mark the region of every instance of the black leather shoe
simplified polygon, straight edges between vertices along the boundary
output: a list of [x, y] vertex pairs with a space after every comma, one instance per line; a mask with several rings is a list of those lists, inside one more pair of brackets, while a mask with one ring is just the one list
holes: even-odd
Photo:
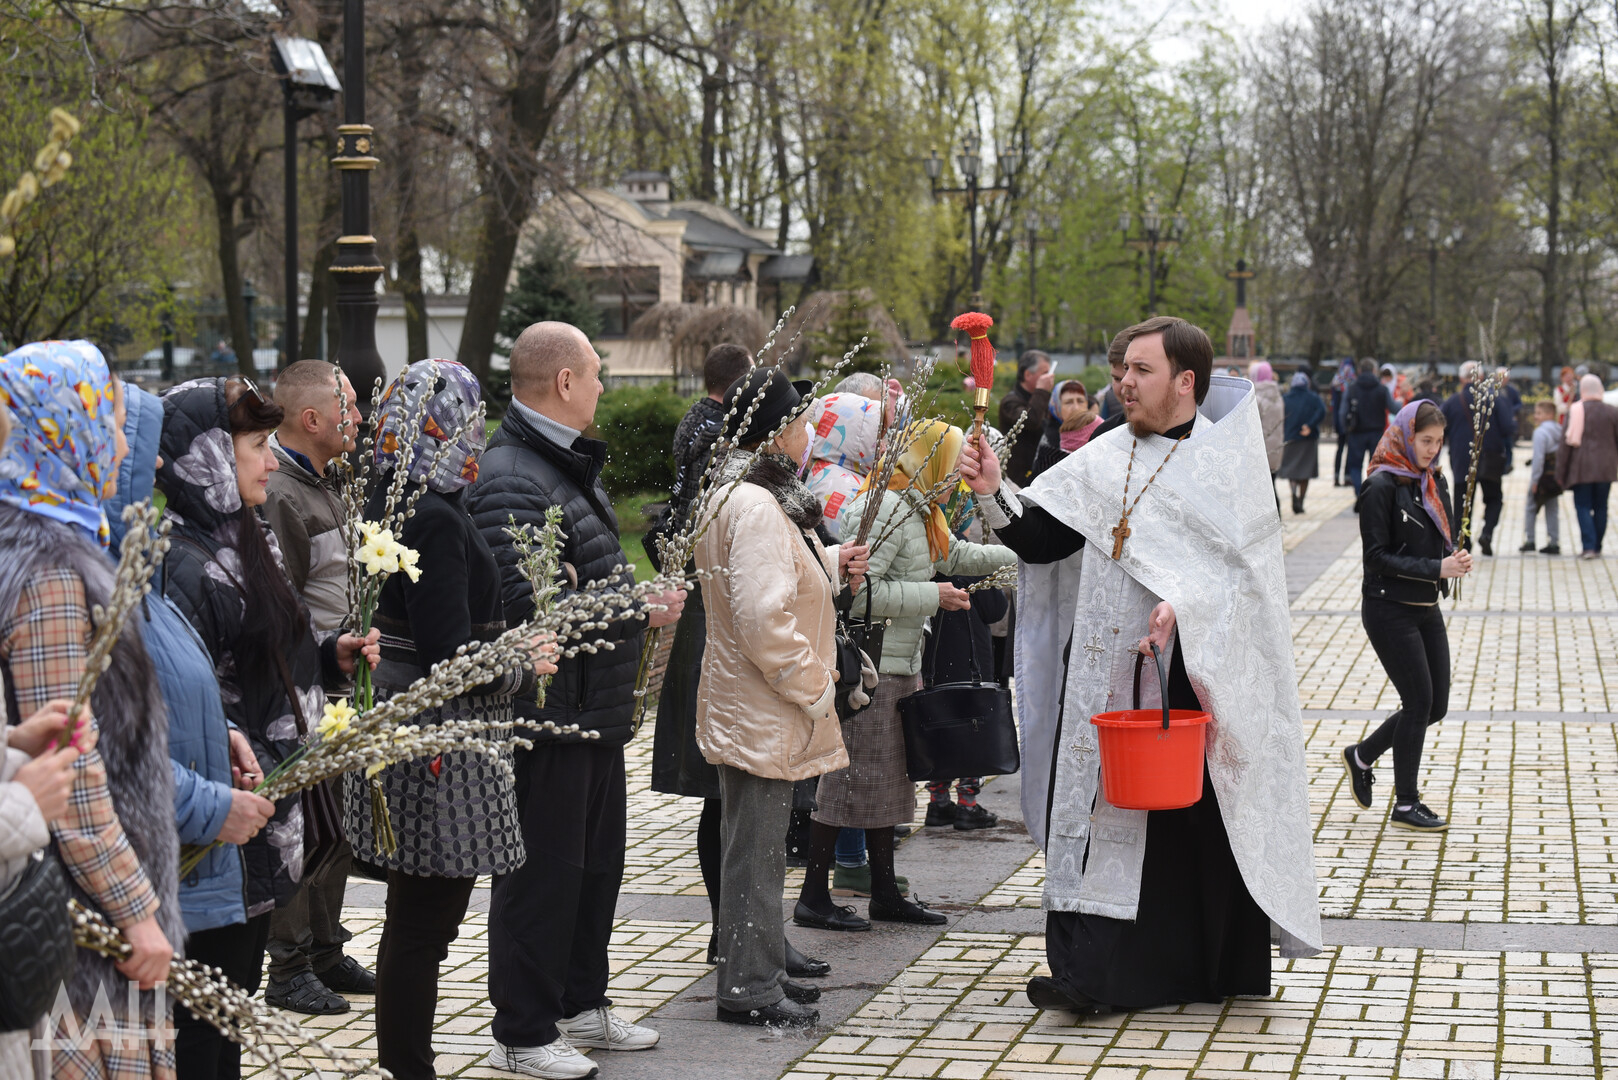
[[1522, 544], [1519, 548], [1519, 553], [1533, 553], [1536, 549], [1536, 545], [1534, 541], [1530, 540]]
[[959, 831], [972, 831], [996, 827], [999, 823], [997, 816], [979, 804], [968, 806], [959, 806], [955, 817], [954, 828]]
[[335, 1015], [349, 1012], [350, 1006], [346, 999], [330, 991], [312, 971], [304, 971], [286, 982], [270, 981], [265, 989], [265, 1000], [271, 1006], [306, 1015]]
[[1025, 991], [1031, 1003], [1037, 1008], [1044, 1010], [1058, 1010], [1074, 1012], [1084, 1015], [1096, 1015], [1110, 1011], [1109, 1007], [1093, 1001], [1049, 977], [1039, 976], [1030, 980]]
[[798, 926], [838, 931], [866, 931], [870, 929], [870, 922], [858, 916], [851, 905], [833, 905], [833, 914], [823, 914], [818, 912], [800, 900], [796, 903], [793, 920]]
[[789, 979], [783, 985], [783, 989], [787, 997], [798, 1004], [805, 1005], [815, 1003], [821, 998], [822, 992], [820, 988], [801, 983], [794, 982]]
[[1549, 544], [1538, 550], [1540, 554], [1552, 556], [1558, 556], [1562, 553], [1558, 544]]
[[1478, 539], [1479, 549], [1482, 555], [1492, 557], [1493, 553], [1491, 541], [1491, 537], [1483, 536]]
[[924, 827], [943, 827], [951, 825], [956, 821], [959, 807], [952, 801], [939, 802], [935, 801], [929, 801], [927, 808]]
[[710, 965], [717, 965], [718, 953], [717, 931], [711, 935], [706, 954], [706, 963]]
[[947, 921], [947, 915], [927, 908], [925, 904], [902, 899], [896, 902], [883, 901], [873, 898], [868, 909], [871, 920], [918, 925], [944, 925]]
[[763, 1027], [786, 1028], [810, 1028], [820, 1020], [818, 1011], [799, 1004], [786, 997], [774, 1004], [744, 1011], [733, 1011], [721, 1005], [717, 1008], [717, 1017], [720, 1022]]
[[1368, 809], [1372, 806], [1374, 777], [1371, 769], [1359, 767], [1354, 757], [1357, 744], [1344, 748], [1342, 755], [1351, 786], [1352, 795], [1357, 805], [1364, 809]]
[[1390, 823], [1396, 827], [1413, 831], [1434, 833], [1446, 831], [1448, 827], [1447, 821], [1439, 817], [1418, 800], [1407, 810], [1395, 809], [1390, 816]]
[[351, 993], [369, 995], [376, 993], [376, 978], [373, 972], [364, 968], [359, 962], [352, 957], [345, 955], [339, 963], [324, 971], [318, 973], [318, 978], [327, 989], [338, 994]]
[[831, 965], [824, 961], [806, 956], [794, 947], [791, 942], [786, 941], [786, 962], [785, 967], [787, 975], [793, 979], [826, 977], [831, 971]]

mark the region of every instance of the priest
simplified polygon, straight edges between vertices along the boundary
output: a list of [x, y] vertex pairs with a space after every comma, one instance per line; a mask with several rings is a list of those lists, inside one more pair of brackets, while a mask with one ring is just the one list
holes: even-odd
[[[1028, 831], [1046, 852], [1047, 955], [1052, 975], [1031, 980], [1027, 994], [1036, 1007], [1090, 1013], [1270, 994], [1272, 941], [1284, 957], [1313, 955], [1321, 942], [1302, 731], [1278, 518], [1253, 386], [1245, 379], [1212, 376], [1212, 347], [1204, 331], [1181, 319], [1158, 317], [1130, 328], [1120, 393], [1128, 423], [1095, 438], [1013, 497], [1001, 492], [999, 463], [981, 439], [962, 453], [961, 476], [978, 495], [985, 521], [1020, 558], [1017, 703], [1023, 738], [1023, 808]], [[1148, 653], [1140, 705], [1160, 708], [1159, 682], [1148, 658], [1155, 643], [1169, 667], [1169, 706], [1209, 712], [1203, 798], [1188, 809], [1145, 811], [1111, 807], [1101, 791], [1095, 714], [1132, 707], [1136, 656]]]

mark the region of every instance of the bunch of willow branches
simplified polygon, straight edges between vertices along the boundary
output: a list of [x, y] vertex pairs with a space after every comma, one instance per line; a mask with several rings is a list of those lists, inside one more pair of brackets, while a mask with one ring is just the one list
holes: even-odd
[[[358, 1060], [333, 1046], [280, 1011], [257, 1000], [218, 971], [191, 959], [174, 959], [163, 987], [174, 1000], [243, 1048], [247, 1055], [278, 1080], [291, 1080], [285, 1064], [290, 1057], [320, 1075], [322, 1065], [345, 1077], [370, 1076], [389, 1080], [391, 1073], [375, 1064]], [[133, 950], [121, 932], [98, 912], [70, 899], [68, 905], [76, 945], [114, 960], [125, 960]], [[325, 1060], [320, 1064], [310, 1058], [311, 1050]]]
[[[531, 523], [518, 524], [514, 516], [508, 513], [508, 524], [503, 530], [511, 540], [517, 557], [517, 569], [533, 590], [533, 611], [541, 615], [550, 610], [561, 590], [561, 547], [567, 537], [561, 528], [563, 509], [559, 506], [546, 507], [544, 525], [536, 529]], [[536, 706], [543, 709], [550, 679], [548, 675], [539, 679], [536, 694]]]

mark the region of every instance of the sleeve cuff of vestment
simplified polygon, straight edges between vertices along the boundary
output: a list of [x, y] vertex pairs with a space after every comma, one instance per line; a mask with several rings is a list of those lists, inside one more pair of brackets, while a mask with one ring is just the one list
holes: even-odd
[[1021, 508], [1015, 496], [1008, 499], [1003, 486], [993, 494], [980, 497], [979, 503], [984, 522], [990, 529], [999, 529], [1012, 523], [1013, 519], [1021, 515]]

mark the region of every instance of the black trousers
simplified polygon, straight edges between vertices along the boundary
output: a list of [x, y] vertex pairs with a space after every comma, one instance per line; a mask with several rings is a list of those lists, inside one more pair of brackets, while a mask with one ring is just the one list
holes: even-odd
[[[1486, 479], [1479, 476], [1473, 511], [1476, 518], [1476, 502], [1481, 499], [1483, 510], [1483, 523], [1480, 529], [1474, 524], [1471, 531], [1472, 535], [1491, 542], [1501, 516], [1503, 505], [1502, 479]], [[1453, 492], [1452, 533], [1458, 537], [1464, 508], [1466, 477], [1463, 472], [1456, 479], [1456, 487]]]
[[[185, 943], [184, 955], [206, 965], [219, 968], [227, 978], [252, 995], [260, 985], [271, 914], [265, 913], [246, 922], [190, 934]], [[241, 1076], [241, 1047], [228, 1039], [212, 1026], [176, 1003], [174, 1010], [177, 1080], [238, 1080]]]
[[1362, 620], [1369, 640], [1400, 697], [1400, 707], [1356, 747], [1361, 760], [1368, 766], [1391, 747], [1394, 757], [1396, 806], [1413, 803], [1420, 798], [1418, 775], [1426, 728], [1446, 716], [1451, 682], [1450, 652], [1442, 613], [1438, 605], [1420, 606], [1367, 597], [1363, 601]]
[[340, 922], [353, 850], [346, 839], [338, 839], [321, 847], [306, 866], [302, 882], [290, 902], [272, 912], [268, 946], [270, 980], [285, 983], [308, 969], [319, 975], [343, 961], [343, 945], [353, 937]]
[[607, 949], [624, 868], [626, 841], [626, 778], [622, 746], [560, 742], [539, 744], [516, 755], [516, 792], [527, 858], [522, 868], [494, 879], [489, 922], [489, 994], [496, 1011], [491, 1034], [504, 1045], [522, 1047], [546, 1045], [558, 1038], [556, 1021], [611, 1003], [606, 994], [609, 973]]
[[432, 1039], [440, 968], [464, 918], [476, 879], [420, 877], [389, 869], [385, 923], [377, 955], [376, 1029], [379, 1065], [391, 1071], [396, 1080], [436, 1080]]

